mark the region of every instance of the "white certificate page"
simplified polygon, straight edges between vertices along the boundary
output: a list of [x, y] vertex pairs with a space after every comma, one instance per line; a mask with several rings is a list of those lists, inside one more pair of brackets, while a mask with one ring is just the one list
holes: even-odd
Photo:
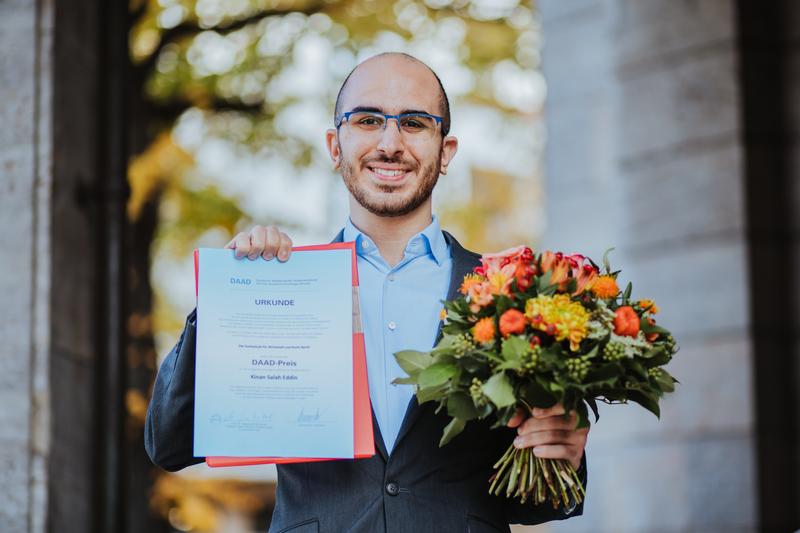
[[258, 456], [332, 458], [352, 458], [354, 450], [353, 414], [352, 277], [352, 253], [349, 249], [294, 251], [288, 262], [236, 259], [232, 250], [200, 249], [198, 263], [198, 281], [194, 456]]

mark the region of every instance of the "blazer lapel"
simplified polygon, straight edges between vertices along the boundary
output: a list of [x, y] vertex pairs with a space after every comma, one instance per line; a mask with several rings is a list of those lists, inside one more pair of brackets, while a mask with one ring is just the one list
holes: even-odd
[[[443, 231], [446, 240], [450, 246], [452, 259], [452, 269], [450, 283], [446, 300], [452, 300], [458, 296], [458, 290], [462, 282], [465, 275], [472, 272], [473, 268], [479, 264], [479, 255], [464, 249], [452, 235], [445, 231]], [[419, 417], [422, 411], [415, 395], [410, 401], [403, 421], [394, 445], [395, 450]], [[434, 346], [438, 343], [442, 336], [442, 329], [443, 323], [440, 321]]]

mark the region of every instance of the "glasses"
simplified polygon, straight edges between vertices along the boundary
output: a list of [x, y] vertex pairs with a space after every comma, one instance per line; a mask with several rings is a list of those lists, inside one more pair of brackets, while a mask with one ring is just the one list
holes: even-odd
[[412, 139], [426, 140], [432, 138], [443, 118], [441, 117], [424, 113], [409, 113], [396, 115], [384, 114], [379, 112], [363, 111], [350, 111], [342, 114], [335, 125], [338, 129], [345, 121], [352, 132], [360, 134], [377, 134], [385, 130], [389, 119], [396, 119], [398, 130], [405, 137]]

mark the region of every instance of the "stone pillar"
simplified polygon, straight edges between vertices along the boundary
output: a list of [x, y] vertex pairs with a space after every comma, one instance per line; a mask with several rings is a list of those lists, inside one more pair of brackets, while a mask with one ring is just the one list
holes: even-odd
[[0, 530], [10, 533], [44, 531], [48, 504], [48, 458], [50, 447], [50, 395], [49, 352], [50, 340], [51, 230], [50, 207], [52, 188], [52, 130], [51, 126], [53, 6], [48, 2], [32, 3], [12, 0], [0, 3], [0, 91], [3, 103], [0, 112], [0, 185], [0, 293], [2, 297], [0, 308], [0, 467]]
[[[4, 533], [122, 531], [118, 501], [122, 494], [119, 471], [121, 443], [122, 401], [120, 358], [114, 342], [124, 330], [113, 320], [120, 315], [112, 296], [122, 288], [113, 269], [119, 262], [119, 215], [124, 205], [124, 147], [119, 132], [125, 132], [124, 115], [112, 111], [125, 109], [108, 81], [127, 61], [124, 44], [108, 54], [113, 39], [125, 43], [126, 30], [108, 33], [109, 12], [100, 1], [68, 0], [63, 2], [7, 0], [0, 2], [0, 124], [0, 234], [0, 494], [0, 530]], [[116, 16], [126, 13], [126, 4], [117, 4]]]
[[681, 382], [675, 394], [663, 400], [661, 421], [637, 406], [602, 407], [600, 423], [592, 429], [588, 448], [589, 484], [585, 517], [547, 526], [553, 531], [677, 532], [682, 531], [756, 531], [758, 519], [751, 319], [744, 157], [735, 1], [543, 0], [540, 5], [544, 40], [544, 74], [548, 84], [546, 170], [548, 224], [545, 245], [568, 252], [585, 251], [599, 260], [605, 247], [617, 247], [611, 256], [612, 266], [623, 269], [621, 282], [634, 281], [634, 296], [655, 298], [662, 310], [658, 321], [673, 331], [682, 348], [669, 368]]

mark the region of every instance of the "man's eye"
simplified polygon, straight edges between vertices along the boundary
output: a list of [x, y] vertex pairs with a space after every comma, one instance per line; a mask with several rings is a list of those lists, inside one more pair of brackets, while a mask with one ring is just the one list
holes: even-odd
[[378, 119], [374, 117], [365, 117], [358, 119], [357, 124], [363, 126], [379, 126], [382, 124], [382, 120]]

